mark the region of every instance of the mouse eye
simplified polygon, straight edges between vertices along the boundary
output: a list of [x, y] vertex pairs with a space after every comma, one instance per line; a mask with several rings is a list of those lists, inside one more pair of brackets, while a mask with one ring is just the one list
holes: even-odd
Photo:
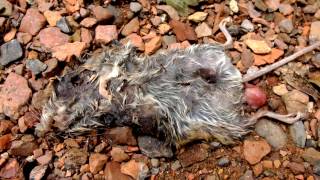
[[198, 71], [198, 73], [202, 79], [211, 84], [211, 83], [215, 83], [216, 81], [216, 71], [212, 69], [206, 68], [200, 68]]

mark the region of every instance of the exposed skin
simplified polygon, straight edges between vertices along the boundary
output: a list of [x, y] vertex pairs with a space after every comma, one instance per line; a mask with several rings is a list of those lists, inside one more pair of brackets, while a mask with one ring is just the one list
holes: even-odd
[[[174, 50], [148, 57], [139, 57], [129, 45], [122, 47], [109, 48], [88, 59], [83, 66], [57, 80], [52, 97], [43, 110], [41, 119], [36, 128], [37, 135], [43, 135], [54, 127], [65, 133], [80, 133], [94, 128], [110, 126], [112, 124], [121, 125], [134, 124], [148, 130], [147, 124], [144, 128], [144, 123], [149, 123], [149, 126], [156, 126], [158, 132], [163, 132], [166, 139], [169, 143], [179, 146], [195, 140], [209, 140], [216, 138], [224, 144], [232, 143], [233, 139], [240, 138], [249, 132], [249, 128], [262, 116], [266, 116], [290, 124], [295, 122], [303, 117], [303, 113], [285, 115], [281, 115], [268, 111], [260, 111], [250, 117], [245, 117], [241, 111], [244, 106], [242, 101], [243, 91], [243, 82], [251, 81], [253, 76], [243, 76], [231, 62], [230, 58], [225, 54], [225, 50], [232, 45], [232, 38], [226, 29], [226, 23], [231, 19], [225, 19], [219, 25], [227, 40], [225, 44], [207, 45], [194, 45], [184, 50]], [[269, 65], [269, 69], [257, 72], [260, 76], [275, 69], [282, 62], [287, 62], [288, 58], [284, 59], [276, 66]], [[290, 62], [301, 54], [289, 56]], [[315, 45], [308, 49], [303, 51], [305, 53], [310, 51]]]

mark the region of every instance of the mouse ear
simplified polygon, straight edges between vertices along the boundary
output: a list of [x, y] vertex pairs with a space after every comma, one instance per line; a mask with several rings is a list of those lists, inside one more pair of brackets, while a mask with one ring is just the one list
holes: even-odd
[[201, 78], [205, 80], [206, 82], [211, 83], [215, 83], [216, 81], [216, 77], [217, 75], [215, 70], [210, 68], [200, 68], [198, 71], [199, 74]]

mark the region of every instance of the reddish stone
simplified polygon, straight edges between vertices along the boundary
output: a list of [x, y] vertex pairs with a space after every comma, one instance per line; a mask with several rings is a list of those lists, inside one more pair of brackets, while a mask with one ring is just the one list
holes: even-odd
[[148, 166], [142, 162], [137, 162], [134, 160], [130, 160], [129, 162], [121, 164], [121, 171], [122, 173], [130, 176], [135, 179], [144, 179], [148, 171]]
[[[16, 178], [18, 179], [22, 178], [21, 175], [22, 177], [21, 173], [20, 169], [21, 169], [17, 160], [15, 159], [11, 159], [6, 163], [5, 167], [2, 168], [0, 172], [0, 177], [3, 179], [12, 179]], [[20, 178], [17, 177], [21, 176], [20, 177]]]
[[56, 47], [52, 48], [53, 51], [52, 56], [58, 59], [59, 60], [63, 61], [65, 60], [69, 61], [73, 55], [79, 58], [81, 55], [86, 46], [86, 43], [84, 42], [74, 42], [72, 43], [67, 43], [63, 45], [59, 46], [54, 46]]
[[134, 18], [129, 22], [129, 23], [124, 26], [121, 32], [122, 35], [124, 36], [128, 36], [129, 34], [138, 32], [139, 28], [139, 22], [138, 17]]
[[112, 41], [112, 40], [116, 40], [118, 37], [118, 33], [115, 25], [100, 25], [96, 27], [95, 32], [95, 39], [97, 43], [107, 44], [108, 43]]
[[83, 1], [75, 0], [63, 0], [64, 5], [65, 3], [65, 8], [66, 8], [68, 12], [73, 13], [79, 10], [80, 8], [81, 2]]
[[105, 176], [105, 179], [108, 180], [129, 180], [133, 179], [129, 176], [122, 173], [121, 172], [120, 167], [121, 169], [121, 167], [120, 163], [116, 162], [108, 162], [106, 165], [104, 172]]
[[189, 25], [176, 20], [171, 20], [169, 24], [173, 28], [173, 32], [176, 34], [177, 40], [182, 41], [186, 40], [190, 40], [192, 41], [197, 40], [197, 36], [193, 28]]
[[145, 53], [149, 55], [152, 54], [158, 50], [161, 46], [161, 36], [157, 36], [153, 38], [145, 44]]
[[40, 30], [46, 24], [46, 20], [45, 18], [37, 9], [33, 8], [29, 8], [26, 13], [21, 22], [21, 24], [19, 30], [20, 32], [24, 32], [28, 33], [32, 35], [36, 35]]
[[55, 27], [49, 27], [40, 31], [39, 35], [40, 43], [45, 47], [49, 49], [53, 48], [53, 47], [66, 44], [69, 40], [69, 36], [61, 32], [59, 28]]
[[113, 16], [111, 12], [107, 9], [102, 7], [103, 6], [96, 6], [92, 8], [92, 12], [94, 16], [95, 16], [98, 21], [102, 21], [111, 19]]
[[85, 28], [81, 28], [80, 32], [81, 34], [81, 41], [87, 43], [85, 44], [90, 45], [93, 39], [93, 38], [90, 31], [89, 30]]
[[255, 164], [259, 162], [265, 156], [271, 151], [271, 148], [269, 144], [264, 140], [252, 141], [254, 140], [245, 140], [244, 143], [244, 151], [243, 153], [246, 160], [251, 164]]
[[31, 41], [32, 37], [33, 36], [28, 33], [26, 33], [18, 32], [17, 35], [17, 39], [20, 43], [25, 44], [26, 44]]
[[129, 157], [125, 152], [124, 150], [118, 147], [113, 147], [110, 153], [113, 160], [117, 162], [120, 162], [125, 161], [129, 159]]
[[80, 22], [80, 25], [84, 26], [82, 27], [90, 28], [94, 26], [97, 22], [97, 19], [89, 17], [84, 19]]
[[107, 156], [103, 154], [95, 153], [96, 154], [91, 154], [89, 158], [89, 164], [90, 172], [94, 174], [98, 173], [99, 171], [103, 169], [104, 166], [108, 159], [108, 156]]
[[53, 152], [51, 151], [47, 151], [45, 154], [37, 158], [37, 162], [42, 165], [44, 165], [49, 164], [52, 159], [53, 155]]
[[3, 38], [5, 42], [8, 42], [14, 38], [16, 34], [17, 30], [14, 28], [12, 28], [9, 32], [5, 34]]
[[289, 167], [294, 174], [304, 173], [305, 172], [305, 168], [303, 164], [298, 163], [294, 162], [291, 162], [286, 166]]
[[19, 75], [14, 73], [10, 73], [7, 78], [1, 89], [0, 94], [0, 113], [3, 113], [8, 116], [16, 120], [19, 116], [19, 112], [21, 108], [22, 107], [28, 102], [31, 97], [32, 93], [31, 89], [29, 88], [27, 80], [23, 77]]
[[124, 44], [128, 43], [129, 41], [131, 42], [133, 46], [137, 47], [140, 51], [144, 51], [145, 47], [145, 45], [141, 37], [142, 36], [140, 36], [135, 33], [128, 35], [126, 38], [121, 41]]
[[0, 136], [0, 151], [6, 150], [8, 147], [10, 143], [13, 138], [11, 134], [8, 134]]
[[9, 120], [0, 120], [0, 134], [5, 134], [11, 131], [11, 128], [15, 125]]

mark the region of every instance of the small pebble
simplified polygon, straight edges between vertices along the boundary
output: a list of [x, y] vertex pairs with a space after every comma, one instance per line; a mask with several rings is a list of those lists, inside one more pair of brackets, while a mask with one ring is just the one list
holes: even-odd
[[243, 20], [243, 22], [241, 24], [241, 28], [242, 28], [247, 31], [251, 32], [254, 31], [254, 25], [251, 23], [252, 22], [247, 19]]
[[279, 24], [279, 27], [280, 31], [286, 33], [290, 33], [292, 32], [294, 28], [292, 20], [288, 19], [286, 19], [282, 20]]
[[27, 60], [26, 63], [26, 68], [32, 71], [33, 73], [33, 74], [37, 75], [46, 70], [47, 67], [48, 66], [39, 60], [37, 59], [33, 60]]
[[218, 160], [218, 165], [222, 167], [225, 167], [229, 165], [230, 164], [230, 160], [226, 157], [223, 157]]
[[181, 169], [181, 165], [179, 161], [177, 160], [173, 162], [171, 166], [171, 169], [174, 171], [178, 170], [180, 167]]
[[140, 3], [136, 2], [131, 2], [130, 5], [130, 9], [131, 11], [136, 13], [140, 11], [141, 11], [142, 7], [142, 5]]
[[313, 168], [313, 172], [318, 175], [320, 176], [320, 161], [318, 161], [314, 164]]
[[58, 19], [56, 26], [63, 32], [68, 34], [73, 32], [72, 31], [72, 30], [70, 26], [65, 17], [62, 17], [59, 21]]
[[151, 162], [152, 167], [159, 167], [159, 160], [157, 159], [153, 158], [152, 157]]

